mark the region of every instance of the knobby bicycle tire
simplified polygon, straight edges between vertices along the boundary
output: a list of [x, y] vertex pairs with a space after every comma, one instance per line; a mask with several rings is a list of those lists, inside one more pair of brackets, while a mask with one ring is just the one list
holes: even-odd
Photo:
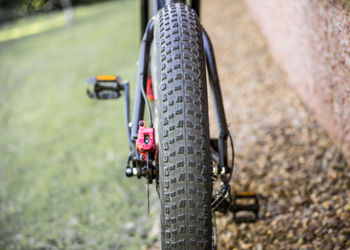
[[212, 193], [211, 170], [209, 147], [209, 130], [208, 107], [205, 65], [205, 57], [202, 38], [202, 29], [197, 16], [194, 10], [182, 3], [173, 3], [160, 10], [155, 19], [155, 35], [156, 67], [158, 67], [158, 98], [157, 102], [159, 117], [158, 131], [159, 137], [159, 175], [161, 211], [161, 239], [162, 249], [211, 249], [212, 243], [211, 201]]

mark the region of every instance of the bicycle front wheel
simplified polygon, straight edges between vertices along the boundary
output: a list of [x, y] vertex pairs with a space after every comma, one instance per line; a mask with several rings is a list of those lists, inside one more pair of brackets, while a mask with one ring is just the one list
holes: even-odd
[[209, 132], [208, 105], [205, 66], [205, 57], [202, 38], [202, 29], [194, 10], [182, 3], [173, 3], [160, 10], [155, 19], [155, 51], [158, 85], [158, 98], [157, 102], [159, 118], [158, 130], [159, 140], [159, 175], [161, 211], [161, 239], [162, 249], [211, 249], [212, 243], [211, 201], [212, 193], [211, 170], [209, 146]]

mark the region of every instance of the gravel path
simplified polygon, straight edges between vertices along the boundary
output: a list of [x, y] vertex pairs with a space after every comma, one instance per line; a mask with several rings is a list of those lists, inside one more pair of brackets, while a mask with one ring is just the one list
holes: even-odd
[[[236, 154], [236, 165], [233, 186], [236, 191], [256, 191], [268, 197], [266, 220], [257, 223], [236, 225], [231, 220], [231, 216], [220, 216], [217, 222], [220, 235], [220, 249], [296, 249], [319, 249], [350, 249], [350, 170], [341, 154], [315, 119], [313, 115], [300, 101], [294, 90], [289, 86], [284, 72], [274, 62], [269, 54], [266, 43], [241, 0], [207, 0], [203, 3], [202, 22], [212, 39], [215, 49], [229, 127], [234, 139]], [[211, 112], [210, 118], [214, 122], [215, 116]], [[215, 129], [215, 124], [211, 124], [211, 129]]]
[[[234, 191], [255, 191], [268, 197], [266, 219], [253, 224], [245, 224], [237, 225], [233, 223], [231, 215], [219, 216], [217, 220], [219, 235], [219, 249], [320, 249], [350, 249], [350, 168], [341, 154], [315, 119], [313, 115], [301, 102], [296, 93], [288, 84], [286, 75], [270, 56], [266, 43], [241, 0], [205, 0], [202, 5], [202, 22], [210, 36], [214, 45], [229, 128], [234, 138], [236, 154], [236, 165], [232, 185]], [[215, 116], [210, 107], [211, 131], [215, 130]], [[154, 231], [152, 237], [157, 237], [157, 225]], [[148, 249], [159, 249], [156, 244]]]

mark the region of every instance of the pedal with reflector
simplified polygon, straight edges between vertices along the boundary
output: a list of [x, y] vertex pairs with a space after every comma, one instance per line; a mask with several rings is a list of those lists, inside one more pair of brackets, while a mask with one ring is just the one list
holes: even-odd
[[120, 97], [121, 95], [121, 91], [125, 90], [124, 89], [124, 85], [121, 82], [121, 78], [115, 75], [96, 75], [98, 76], [89, 77], [88, 82], [87, 93], [90, 98], [99, 99], [116, 99]]
[[234, 196], [230, 209], [233, 213], [233, 218], [234, 222], [239, 223], [250, 223], [254, 222], [259, 219], [259, 199], [257, 194], [253, 192], [237, 192]]

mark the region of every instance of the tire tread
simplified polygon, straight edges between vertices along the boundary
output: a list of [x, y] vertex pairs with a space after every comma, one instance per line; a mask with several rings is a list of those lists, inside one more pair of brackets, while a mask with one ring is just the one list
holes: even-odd
[[180, 2], [166, 6], [159, 11], [156, 20], [156, 45], [159, 52], [160, 82], [158, 91], [159, 95], [159, 138], [159, 150], [161, 205], [162, 249], [211, 249], [212, 234], [211, 215], [211, 197], [212, 185], [210, 177], [209, 132], [208, 107], [204, 51], [202, 37], [202, 29], [195, 11]]

